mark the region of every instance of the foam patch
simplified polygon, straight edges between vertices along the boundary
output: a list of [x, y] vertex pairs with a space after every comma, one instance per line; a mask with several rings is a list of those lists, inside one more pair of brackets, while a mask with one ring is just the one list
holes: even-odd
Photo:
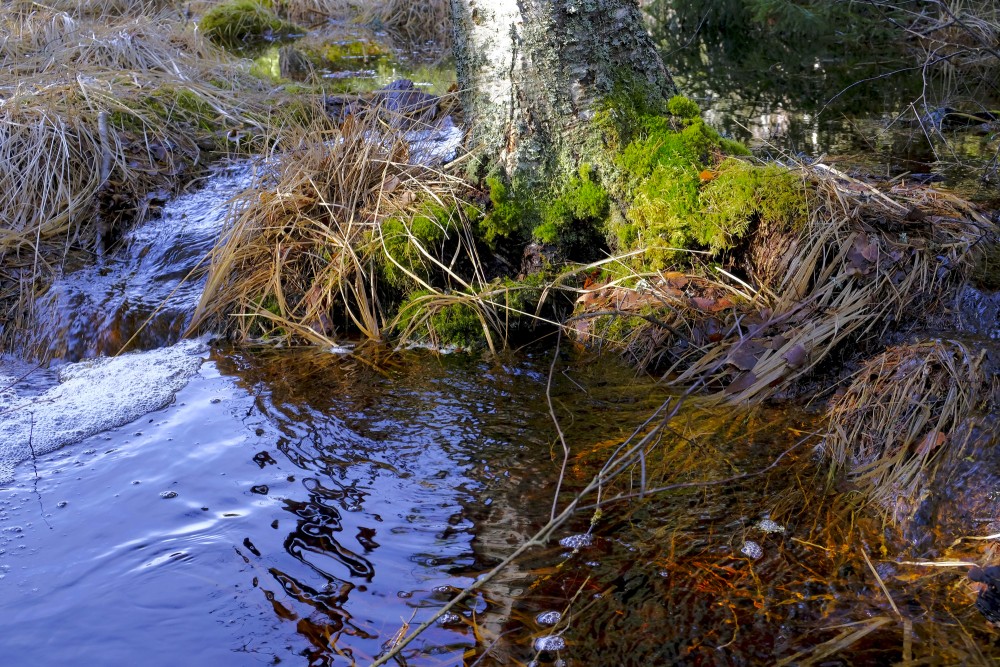
[[182, 341], [174, 346], [110, 358], [105, 357], [67, 365], [59, 371], [59, 384], [31, 397], [16, 396], [16, 387], [0, 394], [0, 485], [13, 481], [14, 468], [18, 463], [46, 453], [104, 431], [121, 426], [168, 405], [201, 366], [207, 347], [203, 341]]

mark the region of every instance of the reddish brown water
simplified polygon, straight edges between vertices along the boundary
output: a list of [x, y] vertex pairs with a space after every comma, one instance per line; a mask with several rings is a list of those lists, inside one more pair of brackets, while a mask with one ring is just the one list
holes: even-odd
[[[383, 372], [327, 354], [286, 352], [260, 355], [214, 353], [170, 407], [18, 467], [16, 481], [0, 490], [0, 653], [3, 665], [368, 665], [404, 622], [415, 626], [511, 551], [547, 520], [561, 459], [544, 394], [549, 358], [529, 356], [491, 362], [410, 353]], [[589, 543], [576, 550], [557, 541], [586, 532], [592, 512], [585, 512], [465, 601], [403, 651], [405, 664], [732, 665], [768, 664], [885, 665], [901, 661], [907, 640], [925, 664], [953, 664], [964, 655], [973, 663], [1000, 657], [961, 570], [924, 571], [892, 562], [927, 554], [866, 515], [844, 512], [824, 487], [812, 451], [804, 445], [767, 474], [721, 485], [680, 489], [605, 509]], [[717, 479], [760, 470], [817, 423], [814, 417], [796, 410], [762, 411], [749, 418], [691, 407], [671, 424], [683, 437], [667, 434], [646, 462], [647, 485]], [[553, 401], [574, 452], [565, 483], [578, 488], [667, 395], [614, 364], [565, 358], [555, 373]], [[851, 623], [868, 634], [811, 663]], [[869, 556], [900, 611], [897, 616], [862, 557]], [[562, 650], [536, 652], [537, 640], [554, 634], [566, 642]], [[767, 534], [756, 525], [769, 516], [786, 530]], [[749, 539], [763, 549], [758, 561], [741, 554]], [[614, 486], [620, 491], [641, 474], [636, 466]], [[977, 542], [966, 553], [989, 559], [987, 547]], [[556, 627], [545, 624], [545, 611], [564, 614]]]

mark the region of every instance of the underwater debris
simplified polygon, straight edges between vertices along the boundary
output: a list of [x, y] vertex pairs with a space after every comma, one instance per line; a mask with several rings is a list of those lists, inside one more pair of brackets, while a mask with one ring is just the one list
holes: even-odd
[[976, 607], [990, 623], [1000, 623], [1000, 566], [991, 566], [985, 568], [973, 567], [968, 574], [969, 579], [982, 585], [978, 593], [976, 601]]

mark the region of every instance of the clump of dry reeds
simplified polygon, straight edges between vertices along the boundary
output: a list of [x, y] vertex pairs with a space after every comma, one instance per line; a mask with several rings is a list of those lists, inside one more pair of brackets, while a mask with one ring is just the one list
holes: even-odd
[[419, 46], [431, 43], [440, 53], [446, 53], [451, 47], [452, 42], [450, 4], [447, 0], [429, 0], [425, 2], [410, 2], [406, 0], [379, 0], [360, 4], [361, 20], [384, 30], [393, 37], [409, 45]]
[[[597, 303], [597, 308], [617, 318], [632, 318], [634, 326], [623, 328], [628, 337], [610, 341], [644, 364], [654, 362], [659, 370], [679, 384], [715, 387], [719, 399], [736, 402], [755, 401], [790, 387], [848, 342], [858, 345], [875, 338], [905, 317], [926, 317], [949, 298], [949, 288], [962, 282], [973, 264], [972, 249], [994, 229], [988, 219], [962, 198], [929, 188], [896, 186], [884, 191], [822, 165], [801, 168], [813, 191], [811, 216], [794, 238], [754, 238], [747, 253], [763, 271], [748, 271], [761, 282], [750, 284], [720, 270], [711, 283], [688, 276], [655, 275], [635, 276], [632, 288], [616, 287], [613, 308]], [[628, 291], [645, 292], [643, 297], [628, 297]], [[585, 303], [580, 316], [594, 315]], [[921, 314], [914, 316], [911, 309], [919, 302]]]
[[[262, 167], [258, 182], [235, 203], [230, 227], [213, 253], [207, 286], [193, 319], [192, 328], [215, 324], [236, 340], [333, 345], [343, 330], [357, 331], [367, 339], [380, 340], [392, 322], [395, 304], [383, 303], [384, 299], [398, 299], [410, 290], [425, 290], [432, 300], [423, 305], [429, 313], [457, 300], [473, 299], [474, 286], [484, 284], [482, 273], [476, 270], [475, 247], [463, 207], [468, 187], [460, 178], [410, 159], [410, 149], [400, 124], [385, 121], [385, 109], [374, 108], [349, 118], [340, 125], [311, 129], [298, 148], [275, 157], [274, 164]], [[453, 213], [447, 230], [442, 229], [442, 243], [427, 244], [413, 231], [411, 223], [426, 202]], [[405, 245], [408, 259], [399, 258], [389, 248], [399, 248]], [[461, 276], [457, 266], [473, 266], [468, 278]], [[387, 220], [392, 220], [392, 238], [383, 230]], [[422, 224], [436, 224], [429, 217]]]
[[237, 128], [259, 134], [267, 119], [263, 85], [245, 72], [245, 68], [202, 39], [180, 16], [171, 12], [154, 16], [94, 18], [37, 8], [33, 11], [14, 12], [0, 19], [5, 30], [0, 41], [0, 67], [9, 74], [0, 84], [0, 260], [4, 268], [0, 275], [0, 323], [4, 345], [16, 343], [20, 327], [30, 325], [32, 300], [74, 250], [98, 254], [123, 227], [143, 217], [149, 191], [174, 189], [206, 162], [204, 148], [225, 153], [250, 147], [228, 142], [227, 131]]
[[832, 462], [832, 475], [845, 470], [865, 498], [894, 513], [907, 510], [934, 476], [942, 457], [960, 455], [972, 430], [968, 420], [983, 407], [996, 389], [996, 381], [984, 367], [984, 353], [976, 354], [961, 342], [948, 340], [935, 340], [893, 347], [867, 362], [856, 374], [846, 391], [834, 400], [828, 411], [830, 426], [826, 449]]

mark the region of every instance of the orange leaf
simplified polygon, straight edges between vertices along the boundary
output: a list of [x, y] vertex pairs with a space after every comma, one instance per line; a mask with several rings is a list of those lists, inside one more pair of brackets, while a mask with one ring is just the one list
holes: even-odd
[[707, 170], [703, 170], [699, 173], [699, 177], [702, 182], [707, 182], [713, 180], [718, 176], [718, 172], [706, 169]]

